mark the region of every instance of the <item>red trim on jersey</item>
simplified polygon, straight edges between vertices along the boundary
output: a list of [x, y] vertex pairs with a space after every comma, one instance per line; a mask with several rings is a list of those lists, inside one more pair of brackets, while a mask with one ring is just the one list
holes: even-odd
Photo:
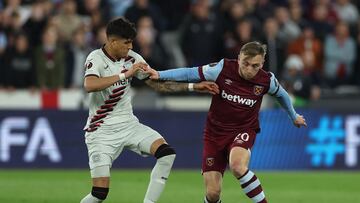
[[91, 123], [92, 123], [101, 119], [105, 118], [108, 114], [106, 113], [107, 114], [94, 115], [92, 119], [91, 118]]
[[103, 123], [105, 122], [103, 120], [99, 120], [101, 121], [98, 121], [90, 123], [90, 125], [98, 124]]
[[90, 76], [95, 76], [99, 78], [99, 76], [95, 74], [88, 74], [84, 76], [84, 78]]
[[100, 123], [101, 124], [105, 122], [103, 120], [99, 120], [101, 121], [98, 121], [89, 125], [89, 128], [100, 127]]
[[[102, 48], [103, 53], [112, 61], [114, 62], [119, 61], [122, 59], [124, 59], [122, 58], [117, 59], [113, 57], [108, 53], [104, 47], [105, 47], [105, 44]], [[126, 59], [130, 57], [133, 58], [130, 56], [126, 56], [128, 57], [124, 58], [126, 60]], [[133, 59], [135, 60], [134, 57]]]
[[198, 69], [198, 71], [201, 81], [206, 81], [206, 80], [203, 73], [203, 66], [199, 66]]
[[98, 129], [96, 128], [98, 127], [93, 127], [95, 128], [88, 128], [84, 130], [87, 132], [92, 132]]
[[111, 91], [114, 93], [118, 92], [119, 91], [123, 90], [127, 87], [126, 86], [122, 86], [122, 87], [117, 88]]
[[120, 96], [119, 98], [111, 99], [105, 101], [105, 104], [117, 103], [121, 98]]
[[124, 94], [124, 91], [120, 91], [120, 92], [109, 95], [109, 98], [113, 99], [118, 97]]
[[118, 103], [113, 103], [111, 104], [105, 104], [99, 107], [102, 109], [105, 109], [110, 108], [116, 105]]
[[103, 52], [111, 61], [116, 62], [117, 60], [110, 55], [106, 50], [103, 45], [102, 50]]
[[130, 60], [135, 59], [131, 56], [127, 56], [125, 59], [125, 63], [126, 62]]
[[106, 113], [114, 110], [112, 109], [114, 108], [108, 108], [106, 109], [100, 109], [96, 111], [97, 114], [101, 114]]

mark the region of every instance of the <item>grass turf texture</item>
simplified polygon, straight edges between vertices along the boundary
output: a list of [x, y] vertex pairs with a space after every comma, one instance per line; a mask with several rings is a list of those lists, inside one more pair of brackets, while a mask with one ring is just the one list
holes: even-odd
[[[269, 202], [278, 203], [329, 203], [360, 202], [360, 172], [342, 172], [344, 171], [332, 172], [318, 171], [316, 172], [258, 172], [255, 174], [259, 177], [266, 194]], [[89, 192], [91, 188], [88, 170], [0, 170], [0, 202], [13, 203], [66, 203], [79, 202], [81, 198]], [[150, 170], [112, 170], [111, 189], [106, 203], [141, 203], [145, 193], [150, 173]], [[164, 193], [158, 203], [202, 203], [202, 200], [204, 192], [202, 179], [199, 170], [174, 170], [171, 175]], [[252, 203], [242, 192], [238, 183], [231, 174], [226, 173], [224, 177], [222, 199], [224, 203]]]

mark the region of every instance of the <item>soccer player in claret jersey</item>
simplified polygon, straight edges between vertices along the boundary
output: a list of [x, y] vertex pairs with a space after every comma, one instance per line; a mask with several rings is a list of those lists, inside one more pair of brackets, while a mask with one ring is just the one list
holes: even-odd
[[[167, 144], [163, 137], [157, 132], [141, 123], [133, 114], [131, 103], [130, 88], [130, 81], [133, 76], [143, 80], [149, 77], [141, 70], [148, 66], [142, 57], [138, 54], [132, 51], [132, 42], [136, 34], [135, 25], [123, 18], [112, 20], [107, 26], [107, 42], [101, 49], [97, 49], [90, 53], [85, 62], [85, 73], [84, 86], [89, 95], [89, 115], [85, 129], [85, 141], [88, 149], [89, 163], [93, 186], [91, 193], [85, 196], [80, 203], [93, 203], [102, 202], [107, 196], [109, 190], [110, 170], [113, 162], [119, 155], [123, 149], [129, 149], [143, 156], [152, 155], [156, 157], [157, 161], [151, 173], [150, 182], [144, 199], [144, 203], [152, 203], [158, 200], [168, 178], [175, 156], [175, 152], [173, 148]], [[156, 90], [169, 92], [194, 90], [203, 92], [218, 93], [218, 89], [216, 84], [211, 82], [191, 83], [162, 82], [150, 80], [144, 82]]]
[[238, 179], [241, 186], [246, 194], [253, 202], [266, 203], [267, 201], [259, 180], [252, 171], [248, 169], [248, 165], [251, 153], [251, 149], [255, 141], [256, 135], [260, 130], [258, 117], [263, 95], [267, 93], [276, 97], [282, 106], [287, 112], [293, 123], [297, 127], [306, 126], [305, 119], [296, 113], [291, 103], [289, 96], [271, 72], [267, 72], [262, 69], [266, 52], [266, 46], [258, 42], [249, 42], [242, 47], [237, 60], [223, 59], [217, 63], [210, 64], [198, 67], [188, 68], [181, 68], [158, 72], [150, 68], [146, 72], [151, 74], [150, 78], [154, 79], [180, 81], [215, 81], [219, 87], [220, 95], [213, 95], [204, 132], [204, 144], [202, 165], [202, 169], [206, 190], [205, 203], [221, 203], [220, 197], [222, 181], [222, 176], [228, 163], [234, 176]]

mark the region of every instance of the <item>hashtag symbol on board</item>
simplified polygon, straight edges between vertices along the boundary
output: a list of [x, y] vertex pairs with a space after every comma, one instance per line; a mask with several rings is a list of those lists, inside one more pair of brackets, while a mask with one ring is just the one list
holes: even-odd
[[334, 117], [332, 120], [329, 116], [324, 116], [320, 118], [318, 129], [316, 128], [310, 131], [309, 136], [314, 142], [307, 145], [305, 151], [311, 155], [311, 164], [316, 167], [323, 166], [330, 167], [334, 165], [336, 159], [336, 155], [344, 153], [345, 147], [342, 141], [345, 137], [345, 133], [343, 127], [343, 120], [340, 116]]

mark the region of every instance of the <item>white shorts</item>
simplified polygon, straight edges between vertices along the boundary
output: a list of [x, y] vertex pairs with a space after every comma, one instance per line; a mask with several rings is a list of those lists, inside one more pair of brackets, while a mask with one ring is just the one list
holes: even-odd
[[110, 169], [111, 168], [113, 161], [120, 155], [124, 148], [128, 149], [140, 155], [144, 156], [148, 156], [150, 153], [150, 148], [153, 142], [163, 137], [157, 132], [151, 128], [142, 124], [138, 122], [135, 122], [130, 125], [122, 126], [118, 128], [114, 127], [111, 128], [103, 126], [93, 132], [87, 132], [85, 135], [85, 140], [88, 150], [89, 161], [89, 165], [91, 170], [96, 167], [108, 165]]

